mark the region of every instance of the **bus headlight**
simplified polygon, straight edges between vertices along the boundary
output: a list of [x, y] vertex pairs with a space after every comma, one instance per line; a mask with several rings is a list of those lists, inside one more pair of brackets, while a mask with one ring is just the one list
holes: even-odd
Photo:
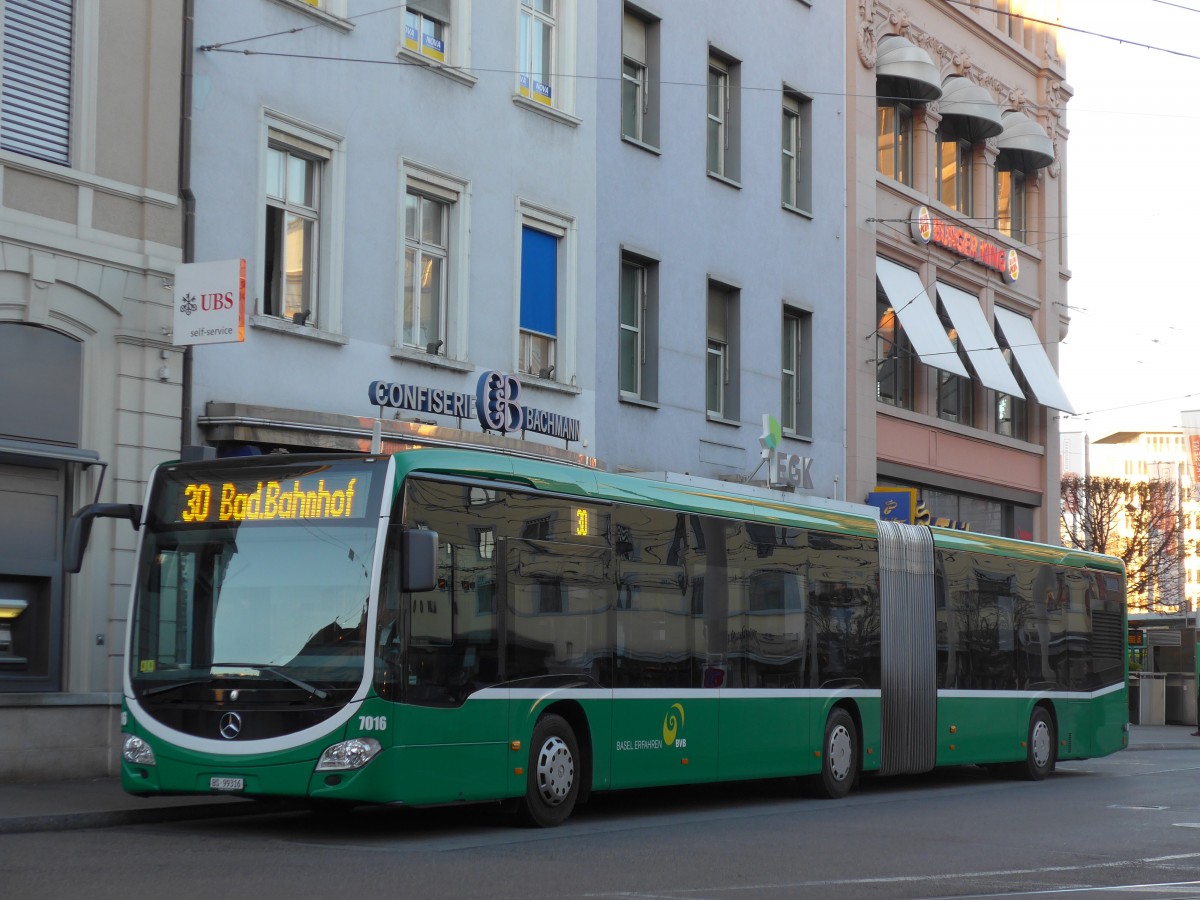
[[141, 738], [134, 735], [128, 735], [125, 739], [122, 751], [122, 756], [125, 761], [135, 765], [154, 766], [156, 762], [153, 751], [149, 744]]
[[316, 766], [316, 771], [331, 771], [360, 769], [381, 750], [380, 742], [371, 738], [354, 738], [328, 747], [322, 754]]

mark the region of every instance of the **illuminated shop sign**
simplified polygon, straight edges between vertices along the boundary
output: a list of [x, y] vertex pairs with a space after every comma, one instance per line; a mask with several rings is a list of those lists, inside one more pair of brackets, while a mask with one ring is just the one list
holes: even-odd
[[796, 487], [808, 490], [814, 488], [811, 476], [812, 458], [789, 453], [779, 450], [782, 434], [780, 423], [771, 415], [763, 414], [763, 434], [758, 438], [762, 449], [762, 458], [768, 460], [768, 486], [789, 488]]
[[1006, 283], [1015, 283], [1019, 276], [1019, 257], [1015, 249], [1006, 249], [956, 224], [933, 216], [926, 206], [920, 205], [914, 208], [910, 218], [910, 224], [913, 238], [921, 244], [936, 244], [956, 254], [1000, 273]]
[[326, 473], [320, 476], [300, 476], [281, 480], [225, 481], [196, 481], [181, 485], [181, 500], [173, 521], [186, 524], [219, 523], [240, 523], [250, 521], [301, 521], [364, 519], [366, 504], [362, 498], [369, 492], [369, 480], [360, 473], [339, 476]]
[[375, 381], [369, 385], [370, 403], [379, 406], [464, 418], [477, 417], [484, 431], [504, 433], [529, 431], [571, 442], [580, 440], [581, 425], [578, 419], [521, 404], [522, 384], [515, 375], [493, 371], [481, 373], [474, 395], [424, 386]]
[[880, 519], [884, 521], [896, 521], [912, 524], [915, 520], [919, 492], [914, 488], [888, 487], [877, 486], [874, 491], [868, 493], [866, 501], [868, 505], [876, 507], [879, 511]]

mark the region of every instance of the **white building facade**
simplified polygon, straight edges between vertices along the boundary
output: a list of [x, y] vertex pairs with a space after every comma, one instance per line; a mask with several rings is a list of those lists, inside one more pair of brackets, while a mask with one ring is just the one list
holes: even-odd
[[171, 278], [183, 254], [183, 217], [179, 181], [183, 5], [145, 0], [7, 0], [2, 9], [0, 132], [0, 480], [0, 781], [54, 779], [115, 771], [121, 660], [135, 534], [110, 522], [96, 528], [83, 572], [69, 576], [63, 566], [63, 536], [69, 514], [87, 502], [141, 503], [147, 473], [154, 464], [177, 456], [180, 437], [180, 359], [170, 340]]

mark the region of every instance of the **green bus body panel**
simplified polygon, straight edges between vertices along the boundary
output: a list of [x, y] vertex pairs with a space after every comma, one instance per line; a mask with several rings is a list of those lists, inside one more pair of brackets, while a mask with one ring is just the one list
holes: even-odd
[[[157, 766], [122, 765], [122, 784], [130, 793], [212, 793], [210, 777], [244, 778], [246, 795], [308, 797], [416, 805], [505, 799], [525, 795], [534, 727], [545, 713], [559, 714], [574, 724], [594, 790], [819, 774], [825, 725], [834, 706], [846, 708], [858, 724], [862, 770], [877, 771], [886, 748], [881, 745], [879, 690], [788, 692], [773, 696], [740, 696], [737, 689], [679, 691], [547, 689], [543, 692], [496, 686], [456, 707], [402, 706], [370, 695], [346, 724], [298, 747], [271, 753], [222, 756], [184, 749], [153, 736], [130, 714], [124, 731], [145, 738], [156, 754]], [[735, 495], [519, 457], [449, 449], [424, 449], [395, 455], [395, 497], [409, 476], [423, 473], [484, 480], [601, 502], [624, 503], [872, 538], [878, 533], [872, 517]], [[937, 766], [1023, 760], [1029, 717], [1038, 702], [1049, 706], [1057, 727], [1059, 760], [1101, 756], [1124, 748], [1127, 738], [1127, 696], [1124, 688], [1097, 697], [1006, 693], [986, 697], [939, 694], [937, 702]], [[1021, 558], [1061, 566], [1083, 567], [1124, 575], [1120, 560], [1050, 546], [933, 528], [934, 548]], [[375, 738], [383, 750], [358, 771], [316, 772], [315, 765], [326, 747], [350, 737]]]
[[537, 491], [614, 503], [627, 503], [692, 513], [751, 520], [794, 527], [815, 528], [835, 533], [869, 537], [876, 536], [876, 520], [869, 516], [822, 509], [813, 509], [763, 498], [716, 493], [705, 488], [657, 481], [649, 478], [615, 474], [516, 457], [495, 457], [471, 450], [423, 449], [396, 455], [396, 491], [402, 490], [404, 479], [421, 473], [493, 480]]

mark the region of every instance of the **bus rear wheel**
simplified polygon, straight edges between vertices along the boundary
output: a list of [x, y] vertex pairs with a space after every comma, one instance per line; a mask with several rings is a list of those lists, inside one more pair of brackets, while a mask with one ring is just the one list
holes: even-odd
[[527, 790], [521, 806], [521, 817], [525, 824], [537, 827], [554, 827], [565, 821], [573, 810], [579, 793], [581, 769], [578, 744], [572, 728], [565, 719], [556, 715], [547, 715], [538, 721], [533, 733], [527, 770]]
[[1056, 763], [1056, 732], [1052, 718], [1045, 708], [1037, 706], [1032, 713], [1029, 724], [1026, 760], [1015, 765], [1015, 773], [1018, 777], [1032, 781], [1041, 781], [1054, 771]]
[[817, 795], [830, 799], [840, 799], [850, 792], [857, 780], [859, 769], [859, 745], [857, 728], [852, 717], [845, 709], [839, 707], [832, 710], [827, 721], [822, 748], [821, 774], [812, 779], [811, 785]]

